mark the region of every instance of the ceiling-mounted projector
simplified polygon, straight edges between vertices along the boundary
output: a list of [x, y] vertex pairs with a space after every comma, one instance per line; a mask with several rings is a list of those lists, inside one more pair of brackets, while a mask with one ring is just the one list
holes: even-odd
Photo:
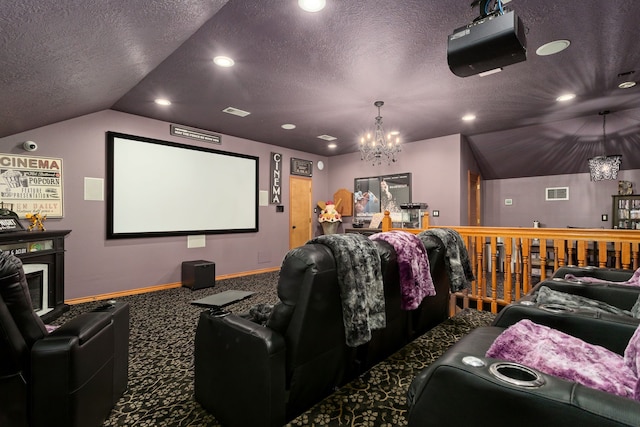
[[448, 37], [447, 58], [449, 67], [453, 73], [460, 77], [465, 77], [493, 70], [526, 60], [526, 43], [525, 30], [521, 20], [512, 11], [501, 14], [487, 16], [463, 27], [457, 29]]

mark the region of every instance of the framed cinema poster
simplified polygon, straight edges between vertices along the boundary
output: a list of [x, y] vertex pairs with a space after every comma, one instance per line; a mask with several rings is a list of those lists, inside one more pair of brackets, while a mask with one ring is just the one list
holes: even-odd
[[62, 159], [8, 154], [0, 154], [0, 201], [13, 206], [13, 211], [21, 218], [25, 218], [26, 213], [38, 213], [49, 218], [63, 218], [63, 180]]

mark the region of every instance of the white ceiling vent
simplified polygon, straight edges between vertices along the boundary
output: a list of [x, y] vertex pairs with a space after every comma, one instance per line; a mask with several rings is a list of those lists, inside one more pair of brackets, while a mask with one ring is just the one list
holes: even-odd
[[237, 108], [232, 107], [228, 107], [222, 110], [222, 111], [229, 114], [235, 115], [241, 117], [245, 117], [251, 114], [250, 112], [242, 110]]
[[332, 141], [337, 139], [338, 138], [325, 134], [317, 136], [317, 138], [322, 139], [328, 141]]
[[569, 187], [554, 187], [550, 188], [545, 188], [546, 196], [545, 200], [549, 201], [564, 200], [569, 200]]

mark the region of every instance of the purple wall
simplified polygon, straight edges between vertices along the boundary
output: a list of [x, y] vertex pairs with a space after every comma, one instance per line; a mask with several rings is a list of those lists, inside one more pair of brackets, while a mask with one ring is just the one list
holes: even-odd
[[[464, 137], [453, 135], [405, 144], [397, 162], [391, 165], [373, 166], [360, 160], [359, 152], [327, 158], [248, 140], [223, 135], [221, 150], [260, 156], [260, 190], [269, 191], [269, 156], [272, 151], [282, 153], [284, 160], [282, 197], [285, 213], [276, 213], [273, 205], [260, 208], [260, 231], [254, 234], [206, 235], [206, 248], [187, 249], [187, 236], [139, 239], [105, 240], [106, 210], [104, 201], [84, 201], [84, 177], [105, 178], [105, 131], [113, 131], [188, 144], [209, 146], [205, 144], [169, 135], [169, 123], [106, 110], [0, 139], [0, 152], [27, 155], [21, 146], [25, 140], [34, 140], [39, 146], [35, 156], [63, 158], [64, 176], [64, 219], [47, 219], [47, 229], [72, 229], [66, 240], [66, 298], [71, 299], [179, 282], [181, 261], [202, 259], [215, 261], [217, 275], [251, 272], [277, 267], [288, 250], [289, 216], [289, 189], [288, 182], [289, 158], [296, 157], [316, 162], [322, 160], [327, 166], [322, 172], [314, 168], [312, 201], [329, 200], [339, 188], [353, 189], [354, 178], [412, 172], [412, 201], [429, 203], [429, 211], [440, 210], [440, 218], [430, 218], [433, 225], [467, 225], [467, 170], [477, 171], [477, 164]], [[617, 181], [592, 183], [587, 174], [554, 176], [487, 181], [483, 183], [483, 210], [484, 226], [531, 226], [534, 219], [549, 227], [579, 226], [584, 227], [610, 227], [610, 223], [600, 222], [600, 214], [611, 214], [611, 194], [617, 193]], [[544, 187], [570, 186], [570, 202], [544, 202]], [[621, 171], [619, 178], [638, 183], [640, 171]], [[505, 197], [513, 200], [513, 206], [504, 206]], [[181, 213], [188, 216], [190, 207], [184, 206]]]
[[[274, 205], [259, 208], [259, 233], [216, 235], [207, 235], [206, 247], [187, 249], [187, 236], [135, 239], [105, 240], [106, 208], [104, 201], [84, 201], [84, 177], [105, 178], [105, 131], [113, 131], [194, 145], [211, 146], [203, 143], [169, 135], [169, 123], [107, 110], [0, 139], [0, 152], [62, 158], [64, 186], [64, 219], [47, 219], [45, 224], [48, 229], [71, 229], [71, 234], [66, 238], [65, 275], [65, 298], [69, 299], [179, 282], [182, 261], [205, 259], [216, 262], [216, 275], [255, 271], [279, 266], [289, 248], [288, 177], [290, 156], [328, 163], [326, 158], [238, 138], [223, 135], [222, 145], [212, 147], [226, 151], [249, 154], [260, 157], [259, 174], [259, 189], [269, 191], [269, 156], [272, 151], [283, 154], [284, 175], [282, 200], [285, 207], [285, 213], [276, 213]], [[328, 167], [323, 171], [314, 170], [313, 185], [313, 200], [326, 198]], [[35, 153], [27, 153], [20, 147], [25, 140], [34, 140], [39, 147]], [[189, 206], [182, 206], [180, 214], [189, 215]]]
[[[597, 228], [611, 228], [612, 195], [617, 194], [618, 181], [609, 181], [591, 182], [588, 173], [578, 174], [547, 176], [487, 181], [483, 182], [483, 226], [532, 227], [534, 220], [540, 221], [542, 227], [557, 227], [561, 228], [569, 226]], [[545, 191], [546, 187], [569, 187], [569, 201], [545, 201]], [[635, 187], [640, 184], [640, 170], [625, 170], [618, 173], [618, 180], [625, 180], [633, 182]], [[503, 201], [508, 198], [512, 199], [513, 204], [507, 207]], [[609, 218], [607, 222], [601, 221], [601, 214], [608, 214]]]

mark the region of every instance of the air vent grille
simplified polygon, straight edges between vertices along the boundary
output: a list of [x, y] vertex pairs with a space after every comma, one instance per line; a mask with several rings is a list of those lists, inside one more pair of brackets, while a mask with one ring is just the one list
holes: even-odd
[[569, 187], [554, 187], [550, 188], [546, 188], [546, 196], [545, 200], [550, 201], [565, 200], [569, 200]]
[[245, 117], [252, 113], [236, 108], [232, 107], [228, 107], [222, 110], [222, 111], [229, 114], [235, 115], [241, 117]]
[[338, 138], [325, 134], [317, 136], [317, 138], [322, 139], [328, 141], [332, 141], [337, 139]]

